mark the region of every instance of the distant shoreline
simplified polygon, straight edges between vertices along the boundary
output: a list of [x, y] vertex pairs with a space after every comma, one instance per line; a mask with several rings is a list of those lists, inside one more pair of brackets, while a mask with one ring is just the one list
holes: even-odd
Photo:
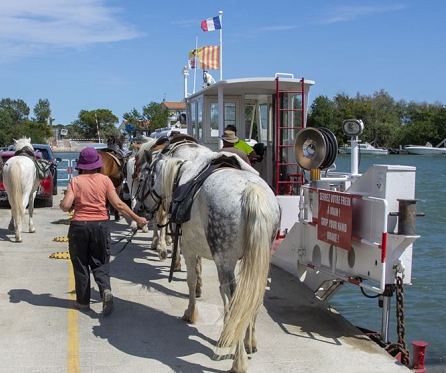
[[52, 148], [53, 153], [79, 153], [80, 151], [80, 150], [69, 148], [59, 147], [56, 147]]

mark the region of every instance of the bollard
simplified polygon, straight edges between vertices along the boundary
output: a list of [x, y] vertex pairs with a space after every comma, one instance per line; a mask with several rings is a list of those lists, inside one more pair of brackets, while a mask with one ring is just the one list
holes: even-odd
[[425, 352], [426, 348], [428, 345], [428, 343], [421, 341], [414, 341], [412, 342], [413, 348], [413, 364], [411, 370], [417, 373], [426, 373], [426, 370], [424, 365], [425, 359]]
[[398, 233], [400, 235], [415, 235], [415, 228], [416, 206], [416, 200], [408, 200], [398, 199], [399, 203], [399, 210]]

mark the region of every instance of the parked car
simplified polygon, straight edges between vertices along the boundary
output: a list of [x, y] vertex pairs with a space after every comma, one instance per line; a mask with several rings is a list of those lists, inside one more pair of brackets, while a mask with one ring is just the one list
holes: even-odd
[[[45, 159], [51, 162], [50, 170], [51, 172], [49, 176], [41, 181], [36, 196], [36, 205], [41, 202], [44, 207], [53, 207], [53, 195], [57, 195], [57, 162], [62, 160], [59, 158], [55, 158], [50, 146], [45, 144], [32, 144], [33, 148], [34, 148], [36, 157]], [[14, 151], [11, 145], [7, 150], [0, 153], [3, 163], [13, 156], [14, 156]], [[0, 202], [4, 202], [8, 200], [6, 191], [2, 182], [0, 180]]]

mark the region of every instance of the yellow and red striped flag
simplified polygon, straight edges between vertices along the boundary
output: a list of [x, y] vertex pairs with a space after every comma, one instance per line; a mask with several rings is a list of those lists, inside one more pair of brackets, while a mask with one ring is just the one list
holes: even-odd
[[200, 47], [189, 52], [189, 66], [191, 69], [198, 68], [205, 70], [217, 70], [221, 67], [219, 66], [220, 58], [220, 46], [206, 46], [204, 47]]

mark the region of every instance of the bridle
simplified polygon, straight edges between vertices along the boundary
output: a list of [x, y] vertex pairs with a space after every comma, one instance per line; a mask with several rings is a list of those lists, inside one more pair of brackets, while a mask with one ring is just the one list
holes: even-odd
[[[154, 172], [156, 166], [160, 159], [158, 158], [151, 164], [147, 162], [143, 168], [140, 173], [140, 177], [143, 181], [139, 183], [137, 194], [136, 192], [137, 200], [137, 204], [135, 208], [138, 213], [145, 212], [148, 220], [152, 220], [162, 204], [162, 199], [160, 195], [154, 190], [155, 178]], [[151, 197], [155, 203], [154, 208], [150, 209], [145, 202], [148, 197]]]

